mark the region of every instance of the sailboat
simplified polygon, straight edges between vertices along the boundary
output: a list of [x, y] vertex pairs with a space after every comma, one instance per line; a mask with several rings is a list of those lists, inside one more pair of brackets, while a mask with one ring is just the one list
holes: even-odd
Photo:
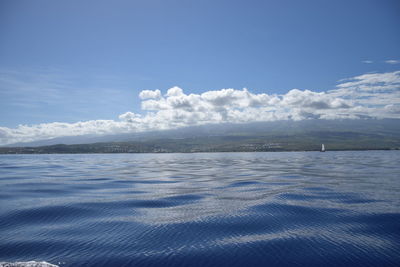
[[324, 144], [322, 144], [320, 152], [325, 152], [325, 148]]

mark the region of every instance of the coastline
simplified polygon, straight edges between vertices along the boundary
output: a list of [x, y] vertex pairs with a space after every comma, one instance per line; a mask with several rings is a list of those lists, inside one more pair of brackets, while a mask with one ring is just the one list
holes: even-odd
[[[235, 150], [227, 151], [219, 151], [215, 150], [213, 151], [179, 151], [157, 152], [151, 152], [153, 151], [145, 152], [6, 152], [0, 151], [0, 155], [46, 155], [61, 154], [59, 155], [67, 154], [65, 155], [72, 154], [184, 154], [207, 153], [271, 153], [269, 152], [276, 153], [283, 152], [287, 153], [294, 152], [322, 152], [319, 150], [267, 150], [263, 151], [257, 150], [251, 151], [253, 150], [247, 150], [239, 151]], [[324, 152], [342, 152], [363, 151], [399, 151], [400, 148], [365, 148], [367, 149], [361, 148], [360, 149], [354, 148], [356, 149], [331, 149]]]

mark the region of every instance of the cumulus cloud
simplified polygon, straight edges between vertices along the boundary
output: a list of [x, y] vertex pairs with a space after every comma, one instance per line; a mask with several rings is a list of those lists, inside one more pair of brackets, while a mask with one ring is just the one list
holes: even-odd
[[21, 125], [15, 128], [0, 127], [0, 144], [7, 144], [53, 138], [64, 136], [74, 136], [90, 134], [106, 135], [110, 134], [140, 132], [152, 130], [170, 129], [194, 125], [222, 123], [241, 123], [261, 121], [319, 119], [333, 119], [348, 118], [353, 119], [369, 117], [378, 118], [400, 118], [400, 71], [385, 73], [368, 73], [340, 81], [336, 88], [323, 92], [316, 92], [308, 90], [293, 89], [283, 95], [262, 93], [256, 94], [246, 89], [239, 90], [231, 88], [204, 92], [200, 94], [186, 94], [182, 88], [176, 87], [171, 88], [163, 95], [160, 90], [144, 90], [138, 95], [142, 100], [142, 114], [127, 112], [119, 116], [119, 120], [97, 120], [73, 123], [62, 123], [58, 122], [34, 125]]
[[158, 90], [144, 90], [140, 92], [139, 97], [142, 99], [157, 99], [161, 97], [161, 91], [157, 89]]
[[283, 96], [282, 103], [287, 106], [301, 108], [308, 108], [317, 110], [326, 109], [350, 108], [351, 103], [341, 98], [332, 97], [332, 95], [324, 93], [325, 92], [318, 93], [307, 90], [303, 91], [297, 89], [293, 89]]

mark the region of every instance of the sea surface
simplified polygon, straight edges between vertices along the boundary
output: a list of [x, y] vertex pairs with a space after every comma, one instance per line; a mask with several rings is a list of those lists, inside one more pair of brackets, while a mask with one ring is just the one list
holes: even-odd
[[219, 153], [172, 154], [93, 154], [61, 155], [0, 155], [0, 262], [44, 261], [61, 266], [317, 266], [400, 266], [400, 151], [371, 151], [347, 152]]

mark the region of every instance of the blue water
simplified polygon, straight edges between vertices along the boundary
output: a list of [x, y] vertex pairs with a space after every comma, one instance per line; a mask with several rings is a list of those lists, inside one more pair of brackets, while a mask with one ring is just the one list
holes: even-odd
[[400, 266], [400, 151], [366, 151], [362, 152], [236, 153], [55, 155], [0, 155], [0, 261], [45, 261], [62, 266], [320, 266]]

